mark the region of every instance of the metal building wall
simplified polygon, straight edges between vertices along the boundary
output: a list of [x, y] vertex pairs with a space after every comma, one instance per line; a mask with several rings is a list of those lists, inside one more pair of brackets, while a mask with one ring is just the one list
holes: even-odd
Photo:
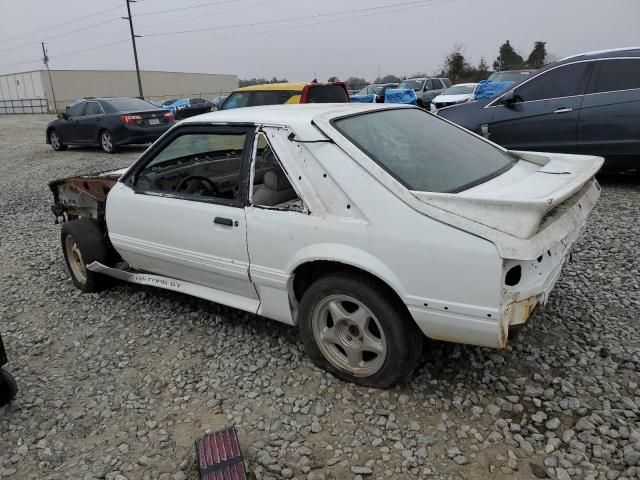
[[21, 113], [46, 113], [46, 97], [43, 86], [41, 71], [32, 71], [0, 76], [0, 114]]
[[[138, 87], [135, 71], [117, 70], [51, 70], [51, 78], [55, 92], [56, 102], [54, 107], [51, 84], [46, 70], [34, 71], [0, 76], [0, 113], [40, 113], [45, 111], [48, 103], [49, 112], [64, 111], [66, 105], [78, 98], [94, 96], [138, 96]], [[197, 96], [210, 99], [216, 96], [228, 93], [238, 87], [238, 77], [234, 75], [174, 72], [142, 71], [141, 74], [145, 98], [152, 100]], [[20, 106], [24, 106], [24, 112]]]
[[[112, 71], [52, 70], [51, 74], [54, 87], [58, 111], [62, 111], [66, 105], [77, 98], [95, 96], [138, 96], [138, 87], [135, 71]], [[151, 100], [160, 100], [173, 97], [201, 96], [210, 99], [218, 95], [229, 92], [238, 87], [238, 77], [233, 75], [169, 72], [142, 71], [141, 74], [144, 97]], [[47, 80], [44, 84], [48, 100], [53, 100]]]

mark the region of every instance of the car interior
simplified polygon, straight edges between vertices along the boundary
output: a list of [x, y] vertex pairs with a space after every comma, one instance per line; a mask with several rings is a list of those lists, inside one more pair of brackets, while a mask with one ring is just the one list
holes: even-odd
[[[180, 136], [159, 153], [143, 170], [138, 176], [136, 183], [136, 190], [174, 194], [185, 194], [191, 197], [216, 198], [232, 200], [241, 200], [240, 195], [241, 176], [244, 141], [246, 134], [210, 135], [196, 134]], [[264, 134], [259, 133], [254, 167], [252, 203], [257, 206], [281, 208], [303, 209], [302, 203], [289, 181]], [[215, 146], [223, 147], [219, 149], [211, 149]]]

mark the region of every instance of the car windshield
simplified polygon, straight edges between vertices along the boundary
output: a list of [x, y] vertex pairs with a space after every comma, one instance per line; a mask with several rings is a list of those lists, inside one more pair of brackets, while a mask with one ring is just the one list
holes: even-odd
[[415, 91], [421, 90], [424, 83], [424, 80], [407, 80], [400, 82], [400, 83], [398, 87], [400, 89], [411, 89]]
[[443, 92], [443, 95], [453, 95], [470, 94], [474, 92], [475, 85], [455, 85], [450, 87]]
[[205, 103], [205, 100], [200, 98], [192, 98], [191, 100], [190, 98], [190, 103], [195, 105], [196, 104], [201, 104]]
[[332, 122], [335, 128], [349, 140], [410, 190], [443, 193], [454, 193], [462, 191], [484, 182], [508, 170], [516, 162], [509, 155], [487, 142], [445, 121], [416, 108], [406, 109], [398, 109], [370, 112], [337, 119]]
[[119, 98], [115, 99], [110, 99], [106, 102], [117, 111], [125, 111], [144, 110], [157, 109], [157, 107], [149, 102], [136, 98]]

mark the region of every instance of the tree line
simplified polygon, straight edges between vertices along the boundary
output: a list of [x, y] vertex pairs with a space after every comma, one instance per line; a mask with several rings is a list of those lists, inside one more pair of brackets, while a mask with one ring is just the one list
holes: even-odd
[[[417, 72], [409, 76], [387, 75], [378, 77], [372, 82], [368, 82], [365, 78], [353, 76], [348, 77], [345, 82], [350, 91], [360, 89], [371, 83], [398, 83], [406, 78], [419, 77], [447, 77], [454, 83], [475, 82], [488, 78], [491, 69], [483, 56], [475, 66], [465, 57], [463, 48], [459, 45], [454, 45], [452, 51], [447, 54], [440, 69], [434, 72]], [[549, 59], [546, 47], [546, 42], [536, 41], [526, 60], [514, 49], [508, 39], [499, 48], [498, 55], [492, 64], [492, 69], [496, 71], [526, 69], [538, 69], [545, 65]], [[239, 83], [240, 87], [261, 84], [287, 82], [286, 78], [280, 79], [274, 77], [270, 80], [263, 78], [240, 79]], [[338, 81], [338, 76], [332, 76], [327, 81]]]

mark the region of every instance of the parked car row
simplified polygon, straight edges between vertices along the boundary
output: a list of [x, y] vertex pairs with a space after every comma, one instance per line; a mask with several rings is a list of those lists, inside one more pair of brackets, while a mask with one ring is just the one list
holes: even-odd
[[491, 98], [449, 107], [439, 110], [439, 115], [509, 149], [597, 155], [605, 158], [604, 170], [619, 170], [640, 169], [640, 47], [587, 53], [570, 57], [551, 64], [530, 75], [510, 89]]

